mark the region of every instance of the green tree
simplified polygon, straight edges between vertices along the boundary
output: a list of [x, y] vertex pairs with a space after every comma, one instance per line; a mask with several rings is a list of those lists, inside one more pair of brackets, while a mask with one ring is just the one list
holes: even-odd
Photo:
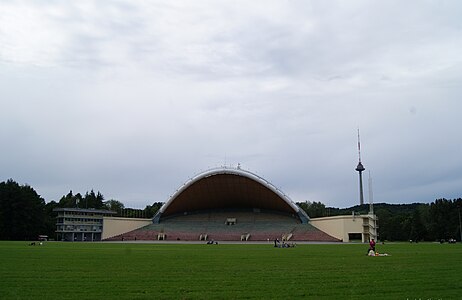
[[75, 195], [73, 195], [72, 189], [69, 193], [61, 198], [58, 204], [58, 207], [65, 208], [76, 208], [81, 206], [82, 204], [82, 195], [79, 193]]
[[415, 241], [419, 241], [423, 240], [426, 236], [427, 235], [426, 228], [423, 223], [422, 221], [421, 214], [419, 208], [415, 209], [412, 216], [410, 230], [410, 234], [409, 239]]
[[438, 199], [430, 205], [430, 219], [431, 233], [436, 239], [440, 239], [459, 238], [458, 234], [459, 231], [458, 209], [462, 203], [462, 199], [449, 200], [444, 198], [442, 199]]
[[105, 209], [116, 212], [120, 215], [122, 211], [125, 207], [123, 203], [119, 201], [112, 199], [105, 202], [104, 203], [104, 209]]
[[51, 201], [45, 205], [45, 209], [44, 228], [44, 234], [48, 235], [50, 238], [55, 236], [56, 226], [56, 215], [53, 209], [58, 207], [58, 203], [54, 201]]
[[79, 205], [79, 207], [86, 208], [91, 208], [100, 209], [104, 208], [104, 202], [103, 204], [104, 199], [103, 195], [98, 191], [96, 194], [92, 189], [91, 191], [86, 193], [84, 197], [82, 202], [83, 207]]
[[61, 198], [58, 204], [58, 207], [77, 208], [87, 208], [104, 209], [104, 196], [98, 191], [96, 194], [92, 189], [90, 192], [86, 192], [85, 196], [83, 196], [78, 192], [75, 196], [72, 191], [72, 189], [69, 193]]
[[310, 218], [323, 217], [327, 215], [326, 212], [326, 207], [323, 203], [319, 202], [313, 202], [308, 201], [301, 203], [297, 203], [297, 205], [301, 208], [307, 213]]
[[43, 234], [44, 229], [45, 211], [45, 201], [36, 192], [33, 188], [27, 185], [20, 185], [11, 179], [0, 183], [0, 239], [13, 240], [35, 240], [39, 234]]
[[146, 218], [153, 218], [154, 216], [164, 203], [162, 202], [155, 202], [151, 205], [147, 205], [144, 209]]
[[391, 214], [390, 210], [384, 207], [380, 207], [375, 210], [376, 215], [379, 219], [379, 226], [378, 231], [379, 239], [383, 241], [388, 240], [388, 241], [393, 240], [393, 234], [391, 231], [392, 214]]

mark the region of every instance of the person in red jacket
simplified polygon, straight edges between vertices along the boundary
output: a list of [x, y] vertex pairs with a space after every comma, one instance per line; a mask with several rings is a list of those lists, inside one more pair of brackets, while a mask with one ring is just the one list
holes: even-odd
[[374, 239], [371, 239], [369, 244], [370, 246], [370, 250], [373, 250], [375, 253], [375, 249], [376, 243]]

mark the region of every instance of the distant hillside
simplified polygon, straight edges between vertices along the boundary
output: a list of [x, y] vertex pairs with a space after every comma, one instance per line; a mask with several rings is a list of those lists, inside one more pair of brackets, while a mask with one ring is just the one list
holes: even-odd
[[[420, 206], [425, 205], [430, 205], [423, 203], [401, 204], [396, 204], [378, 203], [373, 206], [375, 212], [383, 210], [383, 209], [388, 211], [391, 213], [409, 213], [413, 211]], [[362, 214], [366, 214], [369, 212], [370, 208], [369, 204], [365, 204], [363, 205], [358, 205], [347, 208], [342, 208], [326, 207], [326, 216], [330, 216], [350, 214], [354, 211], [356, 213]]]
[[[409, 240], [416, 241], [427, 240], [425, 241], [446, 240], [453, 238], [461, 241], [461, 223], [460, 216], [462, 208], [462, 198], [453, 200], [443, 199], [438, 199], [431, 203], [394, 204], [380, 203], [374, 204], [374, 212], [377, 216], [379, 220], [379, 239], [391, 241], [405, 241]], [[297, 204], [312, 218], [341, 215], [348, 215], [353, 213], [362, 214], [367, 214], [369, 211], [369, 204], [358, 205], [348, 208], [342, 208], [326, 207], [320, 202], [306, 202]]]

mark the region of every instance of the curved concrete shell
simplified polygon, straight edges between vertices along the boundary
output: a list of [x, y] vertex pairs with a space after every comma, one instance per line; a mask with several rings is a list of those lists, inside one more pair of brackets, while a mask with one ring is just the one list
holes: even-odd
[[289, 197], [270, 183], [261, 177], [251, 172], [236, 168], [223, 167], [206, 171], [192, 178], [179, 188], [161, 208], [152, 221], [157, 224], [162, 217], [165, 217], [189, 212], [216, 209], [259, 209], [282, 212], [296, 215], [302, 223], [307, 223], [309, 219], [305, 212], [292, 202]]

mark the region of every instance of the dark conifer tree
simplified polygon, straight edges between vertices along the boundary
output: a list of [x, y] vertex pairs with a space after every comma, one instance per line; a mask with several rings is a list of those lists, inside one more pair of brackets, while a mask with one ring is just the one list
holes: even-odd
[[36, 240], [39, 234], [44, 234], [45, 226], [45, 201], [36, 192], [33, 188], [27, 185], [20, 185], [11, 179], [6, 182], [0, 183], [0, 239], [11, 240]]

